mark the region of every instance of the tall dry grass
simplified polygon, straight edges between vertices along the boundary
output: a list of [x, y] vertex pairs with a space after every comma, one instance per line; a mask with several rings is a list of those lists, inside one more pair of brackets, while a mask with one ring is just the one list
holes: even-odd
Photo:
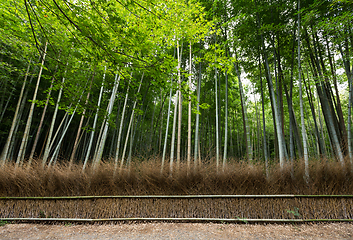
[[90, 166], [86, 172], [82, 174], [82, 165], [75, 165], [70, 169], [67, 165], [63, 164], [50, 168], [43, 169], [40, 163], [36, 163], [29, 167], [16, 168], [10, 163], [0, 169], [0, 196], [65, 196], [94, 195], [98, 196], [107, 195], [171, 195], [204, 194], [334, 194], [353, 194], [352, 174], [348, 163], [343, 169], [338, 162], [322, 160], [312, 161], [310, 167], [310, 177], [308, 185], [304, 178], [304, 168], [300, 160], [294, 165], [294, 174], [291, 174], [291, 166], [287, 166], [281, 171], [278, 165], [272, 165], [268, 180], [265, 174], [264, 165], [260, 164], [251, 165], [234, 161], [228, 164], [225, 170], [217, 170], [214, 163], [205, 163], [197, 169], [188, 171], [186, 164], [182, 163], [180, 167], [171, 174], [167, 167], [161, 176], [160, 171], [160, 159], [154, 159], [142, 162], [135, 161], [129, 169], [125, 168], [121, 173], [114, 176], [114, 165], [109, 162], [102, 163], [95, 172]]

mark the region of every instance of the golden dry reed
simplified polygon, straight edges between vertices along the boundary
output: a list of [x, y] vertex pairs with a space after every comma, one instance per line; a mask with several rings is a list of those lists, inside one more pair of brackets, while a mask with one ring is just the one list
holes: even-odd
[[164, 198], [101, 198], [99, 199], [70, 199], [52, 200], [48, 199], [14, 200], [0, 200], [0, 218], [54, 218], [87, 219], [128, 218], [208, 218], [231, 219], [243, 218], [252, 219], [352, 219], [353, 215], [353, 198], [297, 198], [293, 199], [289, 198], [181, 198], [174, 198], [170, 199]]
[[151, 160], [140, 162], [136, 159], [129, 168], [125, 168], [119, 173], [119, 169], [114, 176], [114, 164], [110, 162], [104, 162], [94, 171], [90, 166], [83, 174], [81, 165], [75, 165], [70, 168], [64, 164], [59, 165], [49, 168], [42, 168], [40, 163], [33, 164], [29, 167], [25, 166], [17, 168], [10, 163], [0, 169], [0, 197], [21, 196], [75, 196], [132, 195], [187, 195], [216, 194], [233, 195], [240, 194], [244, 195], [259, 194], [353, 194], [353, 186], [352, 182], [353, 176], [349, 163], [343, 169], [338, 162], [325, 160], [315, 160], [311, 162], [309, 183], [305, 182], [303, 165], [300, 160], [292, 167], [288, 165], [281, 171], [278, 165], [271, 165], [269, 177], [267, 179], [263, 164], [250, 165], [244, 162], [230, 161], [223, 172], [222, 168], [217, 170], [214, 163], [204, 163], [196, 169], [187, 169], [187, 164], [182, 163], [172, 174], [168, 171], [169, 164], [166, 164], [163, 174], [160, 174], [160, 159], [156, 158]]
[[[171, 174], [166, 166], [164, 173], [160, 173], [160, 159], [154, 159], [144, 162], [137, 162], [114, 175], [114, 164], [107, 162], [102, 164], [94, 172], [91, 167], [83, 174], [81, 165], [76, 165], [70, 168], [66, 165], [58, 165], [49, 169], [42, 168], [40, 164], [34, 164], [30, 167], [25, 166], [18, 168], [10, 164], [0, 169], [0, 197], [21, 196], [73, 196], [88, 195], [92, 196], [117, 195], [222, 195], [299, 194], [353, 194], [352, 175], [349, 164], [343, 169], [339, 163], [332, 161], [312, 161], [310, 168], [310, 178], [308, 182], [303, 178], [304, 170], [302, 164], [298, 161], [295, 166], [287, 166], [281, 171], [277, 165], [271, 165], [269, 177], [266, 178], [264, 166], [260, 164], [250, 165], [233, 161], [229, 163], [224, 171], [216, 168], [214, 163], [205, 163], [196, 169], [187, 169], [187, 165], [183, 164]], [[48, 200], [28, 199], [24, 200], [0, 199], [0, 218], [84, 218], [89, 219], [120, 218], [208, 218], [235, 219], [239, 218], [256, 219], [291, 219], [295, 218], [312, 219], [351, 219], [353, 215], [353, 198], [197, 198], [185, 199], [181, 198], [103, 198], [105, 199]]]

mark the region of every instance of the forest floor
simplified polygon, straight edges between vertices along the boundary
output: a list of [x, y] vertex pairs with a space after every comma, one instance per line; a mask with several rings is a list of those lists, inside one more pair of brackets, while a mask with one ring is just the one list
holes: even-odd
[[81, 225], [71, 224], [52, 225], [44, 224], [10, 224], [0, 227], [0, 239], [71, 239], [73, 240], [82, 239], [151, 239], [155, 240], [160, 239], [326, 239], [353, 239], [353, 224], [345, 223], [292, 224], [235, 224], [193, 223], [126, 223], [124, 224]]

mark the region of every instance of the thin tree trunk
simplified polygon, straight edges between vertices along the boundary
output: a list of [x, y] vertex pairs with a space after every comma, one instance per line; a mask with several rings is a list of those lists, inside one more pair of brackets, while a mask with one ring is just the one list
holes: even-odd
[[[163, 101], [163, 103], [161, 107], [161, 117], [159, 119], [161, 123], [159, 125], [158, 143], [158, 154], [159, 156], [161, 152], [162, 138], [163, 127], [164, 119], [164, 112], [165, 114], [164, 104], [167, 97], [167, 93]], [[163, 97], [163, 94], [161, 89], [161, 97]], [[156, 130], [158, 125], [158, 123], [156, 126]]]
[[[293, 35], [292, 56], [291, 61], [290, 82], [290, 92], [289, 96], [285, 82], [284, 84], [284, 88], [287, 100], [288, 107], [289, 111], [289, 121], [290, 147], [291, 172], [291, 175], [293, 179], [294, 177], [294, 160], [295, 156], [294, 135], [294, 129], [297, 129], [296, 123], [294, 115], [293, 106], [293, 100], [292, 102], [293, 96], [293, 80], [294, 64], [296, 40], [296, 35], [297, 23], [295, 22], [293, 26]], [[297, 141], [298, 145], [298, 150], [300, 154], [300, 156], [302, 155], [300, 150], [301, 146], [300, 141]]]
[[167, 117], [166, 130], [164, 141], [163, 150], [161, 166], [161, 175], [163, 172], [165, 161], [166, 150], [167, 144], [168, 134], [169, 124], [170, 116], [170, 112], [172, 97], [172, 89], [170, 89], [170, 91], [168, 107]]
[[[314, 46], [317, 46], [313, 49], [315, 50], [316, 61], [319, 68], [321, 64], [320, 72], [323, 75], [321, 75], [324, 80], [322, 83], [322, 87], [326, 94], [326, 95], [330, 109], [334, 125], [336, 129], [336, 133], [340, 143], [342, 152], [345, 153], [346, 151], [347, 135], [343, 117], [342, 112], [339, 112], [339, 110], [335, 101], [331, 85], [328, 78], [328, 73], [325, 66], [322, 52], [317, 33], [316, 31], [312, 31]], [[314, 28], [311, 25], [312, 29]], [[336, 112], [337, 110], [337, 114], [336, 116]]]
[[260, 78], [261, 90], [262, 108], [263, 129], [263, 149], [265, 161], [266, 174], [266, 178], [270, 177], [269, 176], [268, 156], [267, 150], [266, 133], [266, 128], [265, 111], [264, 101], [263, 86], [262, 80], [261, 65], [261, 60], [259, 55], [259, 62]]
[[[280, 167], [283, 169], [285, 161], [285, 155], [286, 155], [285, 151], [284, 138], [283, 134], [281, 134], [281, 124], [280, 115], [278, 112], [273, 85], [267, 56], [265, 51], [266, 47], [265, 49], [264, 39], [262, 34], [259, 35], [261, 36], [262, 48], [264, 57], [266, 68], [268, 79], [268, 85], [270, 93], [272, 100], [273, 108], [275, 117], [275, 121], [277, 132], [277, 137], [279, 152]], [[261, 26], [260, 22], [258, 17], [258, 22], [260, 28]]]
[[[50, 150], [51, 150], [52, 142], [54, 142], [54, 140], [52, 140], [52, 136], [56, 119], [57, 113], [59, 108], [59, 104], [61, 99], [63, 88], [63, 87], [65, 80], [65, 76], [67, 72], [67, 71], [68, 61], [66, 67], [64, 74], [64, 78], [63, 76], [62, 81], [60, 89], [58, 95], [58, 97], [53, 115], [50, 127], [49, 134], [47, 138], [46, 147], [45, 145], [44, 155], [42, 161], [43, 168], [46, 163], [49, 156]], [[54, 138], [55, 140], [55, 137]]]
[[[15, 126], [12, 136], [13, 136], [12, 138], [8, 149], [7, 158], [9, 160], [13, 159], [14, 151], [15, 147], [16, 137], [15, 137], [21, 122], [22, 116], [23, 115], [27, 100], [28, 92], [28, 88], [27, 88], [21, 102], [20, 107]], [[32, 76], [30, 82], [31, 82], [33, 75]], [[26, 112], [25, 116], [27, 114]], [[5, 162], [6, 164], [6, 161]]]
[[[1, 110], [0, 122], [0, 124], [2, 120], [4, 115], [11, 100], [14, 92], [15, 91], [15, 87], [16, 85], [14, 85], [14, 86], [10, 94], [9, 95], [8, 100], [7, 100], [5, 105], [2, 109], [3, 102], [1, 105], [1, 109], [0, 112]], [[19, 81], [20, 77], [20, 75], [15, 83], [16, 84]], [[5, 90], [6, 92], [6, 89]]]
[[258, 108], [258, 101], [256, 99], [255, 86], [254, 88], [253, 94], [254, 96], [255, 111], [256, 115], [256, 143], [254, 139], [254, 144], [256, 147], [258, 151], [255, 151], [256, 154], [257, 152], [257, 157], [260, 158], [261, 156], [260, 149], [260, 145], [261, 133], [260, 131], [261, 125], [259, 117]]
[[109, 126], [109, 118], [112, 112], [116, 96], [118, 87], [120, 82], [120, 76], [118, 73], [118, 69], [114, 80], [114, 85], [110, 99], [110, 100], [107, 107], [107, 114], [105, 118], [105, 125], [104, 123], [102, 127], [104, 127], [103, 131], [102, 136], [99, 143], [98, 144], [99, 147], [96, 155], [94, 159], [94, 169], [96, 169], [96, 168], [100, 162], [103, 152], [105, 146], [105, 142], [107, 137], [107, 134]]
[[153, 136], [154, 135], [153, 132], [154, 122], [156, 107], [156, 101], [153, 100], [153, 110], [152, 114], [151, 123], [149, 134], [148, 147], [148, 153], [149, 155], [153, 155], [154, 153]]
[[[72, 152], [70, 157], [69, 164], [69, 169], [71, 169], [78, 146], [79, 140], [81, 133], [82, 126], [86, 111], [86, 107], [83, 111], [78, 128], [78, 129], [75, 140]], [[89, 88], [86, 99], [85, 106], [89, 103], [88, 102], [90, 95], [92, 85], [94, 77], [94, 72], [93, 74]]]
[[[320, 64], [318, 64], [318, 60], [316, 52], [315, 53], [315, 58], [314, 56], [311, 49], [308, 35], [306, 32], [306, 39], [308, 47], [310, 58], [312, 62], [313, 68], [313, 73], [315, 78], [316, 86], [322, 107], [322, 109], [324, 116], [326, 124], [330, 137], [330, 139], [335, 150], [337, 156], [342, 166], [344, 165], [343, 153], [342, 152], [338, 135], [337, 134], [337, 130], [334, 123], [333, 114], [331, 111], [328, 100], [326, 91], [325, 89], [319, 81], [318, 76], [319, 73], [320, 79], [323, 79], [322, 73], [321, 71]], [[317, 66], [317, 70], [316, 72], [316, 68]]]
[[[200, 113], [199, 115], [200, 107], [200, 97], [201, 79], [201, 61], [199, 64], [199, 74], [197, 84], [197, 112], [196, 116], [195, 135], [195, 140], [194, 155], [194, 170], [196, 171], [197, 166], [197, 162], [198, 152], [200, 149], [198, 149], [199, 141], [200, 143], [199, 134], [199, 123]], [[201, 46], [201, 41], [200, 43], [200, 48]]]
[[[352, 168], [353, 168], [353, 164], [352, 141], [351, 124], [351, 113], [353, 97], [352, 82], [352, 71], [348, 80], [349, 89], [349, 93], [348, 110], [348, 114], [347, 127], [348, 143], [348, 147], [349, 157]], [[352, 68], [353, 70], [353, 65]]]
[[305, 173], [305, 177], [307, 184], [309, 180], [309, 169], [308, 154], [308, 150], [306, 138], [306, 133], [304, 117], [303, 104], [302, 92], [301, 73], [301, 66], [300, 37], [300, 0], [298, 0], [298, 72], [299, 92], [300, 105], [301, 121], [302, 133], [303, 145], [304, 153]]
[[187, 153], [187, 170], [189, 173], [191, 162], [191, 131], [192, 133], [191, 124], [191, 116], [192, 112], [191, 105], [191, 95], [192, 79], [192, 75], [191, 77], [192, 71], [192, 49], [191, 40], [189, 43], [189, 87], [188, 106], [188, 134]]
[[118, 166], [118, 161], [120, 146], [122, 132], [124, 120], [126, 108], [128, 97], [129, 88], [130, 84], [130, 80], [127, 88], [125, 97], [124, 104], [121, 117], [119, 129], [117, 144], [115, 156], [115, 164], [114, 168], [116, 172], [116, 170]]
[[31, 106], [26, 126], [24, 133], [16, 162], [16, 167], [17, 167], [21, 164], [22, 164], [24, 159], [28, 141], [30, 129], [32, 121], [35, 103], [41, 78], [42, 73], [45, 59], [47, 52], [47, 46], [48, 42], [45, 43], [45, 44], [41, 66], [39, 72], [35, 90], [33, 97]]
[[181, 51], [179, 51], [179, 41], [178, 39], [177, 46], [177, 50], [178, 64], [177, 69], [178, 67], [178, 76], [179, 98], [178, 102], [179, 102], [178, 122], [177, 144], [177, 166], [178, 170], [180, 168], [181, 152], [181, 136], [182, 118], [182, 102], [181, 83], [181, 70], [182, 50], [182, 45], [181, 47]]
[[[344, 54], [341, 44], [339, 44], [339, 48], [343, 62], [345, 70], [348, 80], [349, 97], [348, 106], [348, 110], [347, 129], [347, 135], [348, 141], [347, 139], [348, 145], [348, 153], [351, 165], [353, 164], [353, 155], [352, 142], [351, 123], [352, 125], [351, 118], [351, 114], [353, 94], [352, 87], [353, 78], [353, 74], [350, 65], [350, 61], [347, 55]], [[353, 70], [353, 66], [352, 64], [352, 68]]]
[[216, 130], [216, 165], [217, 171], [218, 173], [219, 165], [219, 124], [218, 107], [218, 96], [217, 79], [217, 69], [215, 66], [215, 95], [216, 119], [215, 132]]
[[172, 174], [173, 170], [174, 153], [175, 145], [175, 141], [176, 123], [177, 116], [178, 104], [178, 100], [179, 90], [177, 90], [174, 105], [174, 111], [173, 124], [172, 131], [171, 146], [170, 163], [170, 175]]
[[24, 80], [21, 90], [20, 94], [16, 108], [14, 117], [12, 123], [7, 140], [3, 149], [1, 156], [1, 166], [4, 166], [6, 162], [8, 155], [9, 150], [10, 148], [10, 144], [12, 140], [14, 133], [15, 126], [19, 123], [18, 122], [19, 118], [18, 117], [21, 104], [23, 96], [23, 94], [26, 84], [29, 73], [30, 66], [31, 64], [31, 59], [28, 64]]
[[128, 162], [129, 172], [131, 168], [132, 154], [133, 142], [135, 133], [134, 126], [134, 122], [136, 122], [135, 120], [136, 118], [134, 117], [132, 125], [131, 124], [130, 144], [129, 152], [127, 162]]
[[[61, 145], [61, 144], [70, 125], [73, 118], [74, 118], [78, 105], [80, 102], [81, 98], [83, 94], [84, 93], [82, 93], [78, 102], [69, 120], [66, 122], [65, 127], [62, 132], [61, 135], [61, 136], [57, 144], [56, 143], [56, 148], [55, 148], [51, 158], [49, 162], [48, 166], [49, 168], [52, 164], [55, 165], [56, 163], [57, 156], [58, 156]], [[66, 114], [65, 116], [67, 116]], [[67, 121], [67, 118], [66, 119]], [[55, 137], [54, 138], [55, 140]], [[54, 141], [53, 142], [54, 144]]]
[[[153, 133], [151, 137], [151, 141], [153, 144], [152, 138], [153, 140], [155, 135], [156, 137], [156, 133], [158, 129], [159, 124], [161, 130], [163, 123], [164, 107], [165, 102], [167, 98], [168, 94], [165, 94], [164, 98], [161, 90], [161, 99], [163, 99], [161, 105], [157, 119], [156, 123], [154, 125], [152, 120], [152, 123], [151, 130]], [[154, 145], [155, 149], [159, 149], [157, 150], [159, 151], [155, 150], [159, 155], [160, 151], [160, 146], [158, 145], [160, 141], [160, 135], [157, 139], [156, 143]], [[157, 105], [156, 103], [155, 107]], [[158, 131], [161, 132], [161, 131], [162, 130]], [[158, 134], [161, 135], [161, 134], [162, 133]], [[160, 124], [158, 123], [161, 122]], [[154, 120], [154, 117], [153, 118]]]
[[334, 87], [336, 92], [336, 96], [337, 102], [336, 106], [337, 116], [338, 114], [340, 128], [343, 133], [343, 139], [345, 140], [344, 145], [345, 149], [348, 142], [348, 137], [347, 135], [348, 133], [345, 126], [345, 123], [342, 109], [341, 104], [338, 87], [337, 84], [336, 71], [332, 58], [329, 45], [327, 38], [327, 36], [325, 36], [326, 38], [326, 44], [329, 61], [330, 64], [331, 72], [333, 79]]
[[227, 156], [228, 138], [228, 76], [227, 71], [226, 69], [225, 76], [225, 111], [225, 128], [224, 145], [223, 163], [223, 170], [225, 169], [226, 165]]
[[[127, 131], [126, 136], [125, 142], [122, 154], [121, 162], [120, 166], [120, 170], [121, 172], [124, 162], [125, 154], [129, 138], [130, 133], [130, 129], [131, 129], [134, 117], [135, 108], [137, 103], [137, 97], [136, 99], [133, 106], [131, 115], [130, 120]], [[144, 72], [143, 75], [142, 75], [138, 90], [137, 91], [136, 95], [138, 95], [140, 91], [142, 83], [144, 76]], [[132, 142], [132, 138], [130, 141]]]
[[96, 128], [97, 121], [99, 109], [100, 108], [101, 100], [103, 92], [104, 85], [106, 73], [106, 65], [105, 68], [104, 72], [99, 96], [97, 105], [96, 112], [93, 124], [92, 130], [90, 136], [88, 147], [84, 162], [82, 170], [84, 172], [87, 165], [90, 154], [93, 141], [94, 135]]
[[245, 96], [242, 84], [241, 78], [241, 74], [238, 68], [238, 67], [237, 63], [234, 63], [234, 66], [237, 74], [239, 86], [240, 95], [242, 108], [243, 121], [244, 135], [244, 136], [246, 140], [246, 148], [247, 158], [250, 164], [252, 164], [253, 156], [250, 138], [250, 131], [247, 114], [247, 109], [245, 101]]
[[311, 110], [314, 122], [315, 128], [315, 132], [317, 136], [318, 140], [319, 151], [319, 155], [325, 156], [326, 154], [325, 147], [324, 149], [324, 144], [320, 135], [320, 133], [316, 118], [316, 117], [313, 100], [311, 92], [310, 83], [306, 84], [305, 78], [303, 73], [303, 79], [305, 87], [306, 85], [306, 90], [308, 97], [309, 103]]
[[[37, 144], [44, 120], [46, 112], [48, 106], [51, 93], [55, 77], [53, 75], [51, 83], [47, 97], [46, 101], [42, 114], [39, 126], [38, 127], [36, 135], [34, 142], [30, 155], [28, 165], [29, 168], [30, 166], [34, 156], [35, 151]], [[57, 64], [55, 71], [56, 73], [58, 66], [58, 65]]]

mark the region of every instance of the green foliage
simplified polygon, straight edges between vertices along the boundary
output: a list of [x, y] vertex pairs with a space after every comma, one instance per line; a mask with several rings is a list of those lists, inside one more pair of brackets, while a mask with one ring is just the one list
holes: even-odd
[[250, 223], [246, 220], [247, 219], [237, 217], [235, 218], [241, 221], [246, 224]]
[[10, 223], [11, 222], [0, 220], [0, 227], [4, 226]]
[[45, 211], [40, 211], [39, 216], [39, 218], [46, 218], [46, 216], [44, 212]]
[[[283, 94], [283, 116], [286, 137], [288, 134], [288, 109], [283, 88], [284, 83], [288, 89], [293, 82], [293, 107], [295, 114], [299, 117], [299, 98], [297, 76], [298, 72], [296, 52], [292, 53], [297, 44], [297, 1], [281, 0], [275, 2], [238, 0], [216, 1], [197, 0], [183, 1], [156, 0], [140, 1], [111, 1], [105, 0], [85, 1], [33, 1], [5, 0], [0, 5], [0, 62], [0, 111], [4, 110], [8, 98], [10, 100], [1, 123], [0, 146], [3, 146], [16, 106], [17, 98], [24, 79], [29, 60], [33, 62], [29, 76], [37, 79], [41, 52], [45, 42], [49, 43], [36, 107], [44, 108], [52, 79], [53, 83], [49, 100], [48, 116], [52, 116], [53, 108], [58, 98], [58, 92], [62, 89], [63, 95], [59, 104], [60, 116], [75, 111], [81, 116], [86, 111], [87, 125], [83, 127], [88, 132], [92, 130], [92, 119], [95, 114], [101, 85], [104, 87], [98, 121], [99, 128], [107, 113], [107, 108], [117, 72], [121, 78], [113, 110], [108, 120], [113, 130], [120, 117], [122, 105], [129, 85], [128, 114], [132, 109], [132, 104], [137, 98], [138, 102], [135, 113], [139, 127], [135, 135], [141, 146], [148, 137], [149, 128], [162, 129], [166, 123], [161, 117], [166, 111], [167, 103], [162, 110], [163, 97], [172, 89], [174, 94], [178, 90], [176, 49], [178, 41], [184, 54], [181, 60], [183, 106], [182, 135], [186, 135], [186, 106], [190, 96], [194, 115], [201, 114], [203, 136], [214, 135], [215, 95], [214, 79], [217, 70], [220, 121], [222, 132], [224, 127], [225, 107], [225, 73], [228, 74], [228, 115], [232, 122], [229, 126], [234, 147], [237, 143], [234, 136], [240, 136], [238, 140], [243, 144], [242, 113], [238, 82], [233, 64], [238, 64], [244, 85], [253, 141], [262, 137], [257, 128], [261, 118], [257, 115], [253, 96], [257, 97], [256, 107], [260, 112], [260, 101], [265, 104], [266, 130], [272, 150], [275, 144], [273, 118], [264, 65], [264, 53], [268, 58], [274, 85], [277, 77], [279, 92]], [[347, 59], [352, 60], [352, 0], [338, 1], [316, 0], [302, 1], [301, 16], [302, 56], [304, 75], [314, 92], [314, 84], [306, 40], [303, 36], [307, 33], [310, 42], [317, 31], [318, 43], [312, 47], [323, 54], [323, 63], [328, 70], [324, 75], [331, 83], [333, 78], [331, 73], [325, 46], [327, 41], [337, 69], [342, 68], [342, 59], [337, 59], [341, 54], [338, 48], [340, 43]], [[189, 73], [188, 44], [192, 46], [192, 88], [186, 83]], [[198, 77], [201, 77], [201, 100], [197, 102], [195, 87]], [[27, 83], [27, 105], [32, 94], [35, 84], [35, 80]], [[347, 77], [337, 75], [338, 83], [342, 85], [347, 84]], [[202, 145], [211, 146], [216, 144], [211, 136]], [[19, 121], [19, 133], [23, 132], [24, 115]], [[140, 93], [136, 94], [142, 74], [144, 78]], [[304, 93], [304, 103], [309, 114], [308, 97]], [[264, 37], [265, 48], [262, 52], [260, 33]], [[261, 87], [260, 79], [263, 83], [264, 99], [260, 99]], [[152, 117], [154, 106], [160, 115]], [[39, 122], [39, 109], [34, 121]], [[73, 149], [68, 144], [63, 152]], [[341, 101], [346, 106], [348, 101], [346, 97]], [[79, 123], [79, 116], [75, 116], [74, 123]], [[344, 107], [343, 111], [345, 119], [348, 111]], [[76, 132], [76, 124], [69, 129]], [[314, 99], [314, 105], [318, 106], [318, 99]], [[312, 121], [308, 113], [305, 120]], [[236, 156], [244, 155], [240, 149]], [[48, 130], [47, 118], [44, 133]], [[259, 153], [263, 146], [257, 146]], [[41, 141], [46, 141], [43, 133]], [[86, 102], [87, 93], [91, 94]]]
[[292, 215], [296, 218], [301, 218], [301, 214], [299, 212], [299, 208], [295, 207], [294, 206], [294, 210], [290, 210], [286, 209], [287, 213], [292, 214], [294, 214]]

